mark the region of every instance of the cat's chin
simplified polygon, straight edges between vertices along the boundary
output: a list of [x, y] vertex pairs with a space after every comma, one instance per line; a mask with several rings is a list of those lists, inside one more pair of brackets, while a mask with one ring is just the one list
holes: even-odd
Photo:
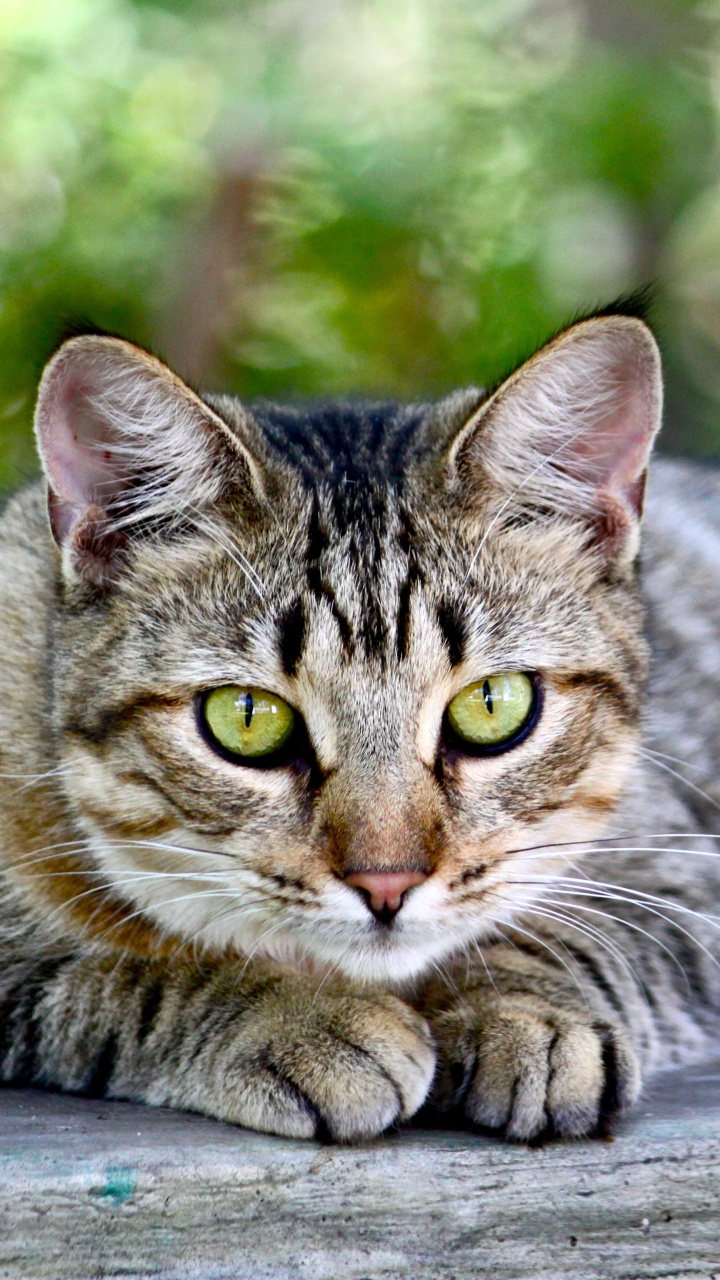
[[[428, 976], [437, 965], [463, 948], [456, 937], [437, 938], [420, 946], [411, 944], [390, 934], [375, 941], [357, 939], [345, 945], [313, 939], [309, 947], [294, 933], [289, 932], [269, 939], [266, 946], [254, 952], [255, 956], [291, 969], [293, 973], [324, 981], [332, 977], [348, 979], [357, 984], [380, 986], [399, 991], [407, 990]], [[475, 940], [474, 936], [466, 940], [466, 946]]]

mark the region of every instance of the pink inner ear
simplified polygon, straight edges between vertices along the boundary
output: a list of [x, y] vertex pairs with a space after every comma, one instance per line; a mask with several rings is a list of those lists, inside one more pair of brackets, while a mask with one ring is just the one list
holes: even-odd
[[618, 405], [580, 435], [558, 458], [558, 466], [562, 469], [566, 459], [569, 464], [568, 470], [578, 479], [597, 488], [600, 501], [606, 496], [619, 501], [627, 512], [637, 517], [641, 514], [648, 455], [657, 426], [652, 406], [639, 388], [631, 389], [626, 383], [618, 386]]
[[114, 453], [112, 429], [92, 405], [92, 385], [82, 372], [67, 370], [60, 367], [40, 424], [41, 440], [51, 490], [62, 503], [81, 509], [91, 504], [103, 507], [126, 484], [126, 471]]

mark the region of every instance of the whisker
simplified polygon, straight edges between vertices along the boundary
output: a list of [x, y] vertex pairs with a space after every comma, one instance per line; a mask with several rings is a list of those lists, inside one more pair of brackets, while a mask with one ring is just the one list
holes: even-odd
[[[683, 856], [695, 856], [713, 858], [720, 858], [720, 852], [709, 850], [702, 850], [685, 847], [661, 846], [635, 844], [623, 846], [607, 847], [600, 850], [588, 842], [584, 851], [586, 855], [597, 854], [635, 854], [640, 853], [657, 854], [668, 853], [679, 854]], [[519, 849], [507, 851], [506, 857], [516, 854], [530, 854], [531, 856], [522, 858], [524, 862], [544, 860], [548, 857], [547, 851], [557, 847], [552, 844], [547, 845], [531, 846], [526, 850]], [[702, 835], [693, 835], [693, 839], [712, 838]], [[665, 833], [675, 837], [678, 833]], [[572, 842], [580, 845], [586, 842]], [[565, 865], [573, 865], [567, 861]]]
[[660, 760], [655, 758], [642, 747], [637, 748], [639, 754], [650, 763], [669, 774], [720, 812], [720, 803], [669, 765]]
[[257, 940], [248, 954], [244, 964], [236, 980], [236, 987], [241, 982], [250, 963], [261, 947], [270, 936], [287, 926], [287, 921], [281, 920], [263, 932]]
[[568, 904], [556, 904], [552, 910], [546, 910], [546, 903], [553, 907], [552, 899], [541, 899], [537, 909], [533, 911], [533, 915], [562, 923], [576, 930], [590, 941], [602, 947], [621, 968], [625, 970], [631, 979], [637, 986], [641, 993], [644, 993], [642, 984], [628, 958], [614, 939], [610, 939], [598, 928], [586, 921], [578, 922], [564, 909]]
[[[676, 920], [663, 914], [648, 903], [635, 900], [626, 896], [606, 894], [595, 894], [594, 896], [604, 901], [613, 901], [643, 909], [684, 935], [697, 947], [701, 950], [716, 967], [720, 969], [720, 962], [701, 941], [686, 929]], [[637, 923], [601, 910], [573, 901], [572, 905], [578, 910], [594, 914], [621, 924], [642, 934], [653, 941], [670, 955], [677, 966], [684, 972], [677, 959], [659, 938], [643, 929]], [[560, 888], [553, 890], [566, 897], [593, 896], [590, 894], [573, 893], [573, 890]], [[562, 907], [564, 903], [554, 903], [553, 898], [543, 898], [540, 903], [547, 902], [551, 905]], [[691, 912], [694, 916], [699, 913]]]
[[310, 1006], [309, 1013], [313, 1010], [316, 1002], [324, 985], [339, 972], [340, 966], [340, 961], [334, 963], [322, 978], [314, 993]]
[[643, 754], [648, 755], [655, 756], [679, 765], [697, 772], [703, 772], [700, 766], [696, 765], [677, 757], [658, 751], [643, 744], [640, 744], [639, 749]]
[[139, 848], [173, 852], [195, 856], [205, 856], [226, 858], [237, 863], [237, 858], [235, 854], [220, 850], [211, 850], [199, 849], [189, 846], [170, 844], [161, 841], [141, 840], [124, 840], [112, 842], [116, 849], [129, 848]]
[[254, 568], [242, 551], [240, 547], [231, 540], [226, 530], [218, 528], [207, 515], [192, 504], [187, 504], [187, 510], [192, 513], [197, 528], [215, 543], [220, 549], [224, 551], [241, 571], [260, 599], [264, 601], [266, 597], [266, 592], [262, 581]]
[[511, 880], [510, 883], [524, 883], [528, 885], [547, 883], [551, 885], [554, 890], [581, 894], [585, 896], [610, 897], [607, 891], [623, 896], [634, 905], [642, 906], [648, 903], [689, 914], [716, 929], [720, 929], [720, 917], [700, 912], [672, 899], [657, 895], [650, 894], [642, 890], [612, 883], [586, 879], [579, 883], [572, 877], [554, 876], [550, 876], [526, 881]]
[[[237, 859], [235, 855], [224, 851], [196, 849], [191, 847], [146, 840], [125, 840], [113, 842], [107, 842], [106, 847], [118, 851], [129, 848], [149, 849], [200, 857], [219, 857], [228, 859], [237, 864]], [[33, 856], [24, 858], [14, 863], [16, 867], [26, 867], [38, 862], [53, 860], [61, 850], [66, 852], [81, 851], [92, 855], [95, 851], [89, 837], [82, 840], [59, 842], [55, 845], [45, 846], [43, 850], [33, 851]]]
[[593, 925], [588, 921], [578, 922], [565, 907], [559, 904], [553, 905], [553, 900], [547, 900], [551, 910], [546, 911], [544, 903], [541, 903], [541, 914], [557, 919], [557, 921], [575, 929], [604, 949], [608, 954], [625, 971], [641, 992], [643, 991], [642, 984], [627, 955], [616, 940], [608, 938], [601, 929]]
[[492, 971], [488, 964], [487, 958], [481, 944], [474, 940], [470, 944], [477, 952], [483, 964], [487, 976], [497, 996], [501, 996], [495, 981]]
[[516, 486], [501, 505], [490, 523], [472, 557], [462, 585], [465, 586], [475, 564], [492, 531], [506, 510], [525, 486], [542, 470], [555, 459], [579, 437], [585, 428], [581, 427], [576, 431], [572, 433], [552, 452], [544, 457]]
[[[125, 872], [119, 871], [113, 879], [95, 887], [99, 889], [111, 889], [115, 887], [136, 883], [144, 879], [150, 879], [154, 878], [205, 882], [214, 880], [225, 881], [225, 874], [221, 872], [201, 872], [157, 871]], [[97, 871], [77, 870], [79, 871], [64, 870], [55, 872], [40, 872], [30, 877], [40, 880], [58, 878], [81, 877], [85, 879], [97, 875]]]
[[[52, 911], [49, 916], [44, 918], [46, 923], [50, 923], [54, 917], [62, 916], [63, 911], [72, 907], [85, 898], [104, 893], [117, 887], [114, 881], [104, 884], [96, 885], [66, 900]], [[236, 896], [231, 889], [225, 890], [211, 890], [201, 895], [193, 893], [170, 899], [160, 904], [152, 904], [153, 908], [170, 905], [171, 903], [214, 896]], [[149, 909], [148, 905], [124, 916], [109, 928], [117, 928], [140, 915], [147, 913]], [[89, 926], [103, 907], [109, 905], [105, 899], [88, 918], [85, 924]]]
[[[431, 961], [431, 967], [438, 972], [449, 990], [459, 999], [462, 994], [455, 981], [451, 973], [440, 959], [435, 959]], [[466, 986], [469, 982], [469, 968], [466, 972]]]
[[[641, 928], [637, 923], [596, 908], [592, 908], [576, 902], [572, 904], [576, 909], [590, 914], [597, 915], [638, 933], [654, 943], [662, 951], [666, 954], [682, 977], [688, 989], [690, 985], [688, 977], [681, 963], [673, 951], [654, 934]], [[681, 932], [697, 945], [702, 945], [687, 931], [676, 925]], [[670, 925], [676, 923], [649, 909], [653, 914]], [[562, 903], [554, 904], [554, 899], [548, 899], [549, 904], [562, 908]], [[711, 954], [707, 952], [709, 958], [717, 964]]]
[[[237, 894], [230, 890], [213, 890], [202, 894], [188, 894], [180, 895], [164, 900], [157, 904], [153, 904], [153, 909], [157, 910], [186, 901], [203, 901], [213, 898], [224, 898], [237, 899]], [[106, 936], [112, 931], [122, 927], [134, 919], [147, 914], [148, 908], [144, 907], [133, 912], [110, 925], [106, 931]], [[233, 909], [240, 914], [246, 910], [256, 909], [255, 902], [251, 901], [246, 904], [235, 903]], [[98, 912], [94, 912], [88, 923], [92, 921]], [[181, 940], [182, 945], [187, 945], [184, 936]]]
[[[720, 840], [720, 833], [706, 832], [686, 832], [668, 831], [657, 833], [641, 831], [636, 833], [626, 832], [600, 837], [587, 837], [583, 839], [555, 841], [509, 848], [506, 852], [507, 855], [530, 853], [542, 850], [584, 847], [593, 852], [595, 846], [604, 845], [612, 846], [618, 841], [670, 839], [703, 839]], [[633, 851], [637, 846], [628, 846]]]
[[[533, 917], [541, 914], [546, 903], [552, 903], [550, 898], [543, 896], [530, 906], [524, 904], [520, 913], [522, 918], [528, 911]], [[601, 939], [609, 951], [616, 949], [617, 953], [615, 957], [620, 964], [625, 962], [624, 954], [615, 941], [607, 938], [597, 929], [597, 940]], [[517, 910], [517, 904], [511, 899], [499, 894], [497, 895]], [[564, 904], [555, 904], [559, 909], [562, 905], [565, 909], [570, 906], [571, 901]], [[595, 928], [587, 922], [583, 922], [589, 930]], [[550, 880], [551, 887], [555, 887]]]
[[190, 935], [183, 939], [183, 946], [191, 945], [195, 946], [201, 933], [236, 914], [240, 915], [244, 918], [260, 914], [269, 904], [265, 899], [259, 898], [242, 904], [235, 903], [218, 911], [207, 921], [202, 924]]
[[57, 767], [40, 774], [0, 774], [0, 778], [11, 780], [24, 778], [22, 785], [8, 792], [5, 799], [10, 799], [33, 787], [38, 786], [47, 781], [53, 780], [76, 773], [84, 767], [81, 761], [75, 764], [69, 763]]
[[[505, 928], [509, 928], [521, 934], [546, 950], [558, 961], [567, 972], [577, 987], [584, 1001], [588, 1004], [587, 997], [576, 974], [571, 968], [567, 961], [562, 958], [546, 940], [540, 938], [529, 930], [520, 926], [516, 922], [494, 919], [493, 923], [495, 927], [499, 924]], [[499, 936], [510, 945], [516, 945], [498, 929]]]
[[45, 862], [53, 861], [64, 854], [69, 855], [90, 852], [89, 841], [85, 839], [81, 840], [59, 842], [53, 845], [44, 846], [42, 850], [34, 851], [32, 856], [20, 859], [10, 864], [14, 869], [24, 869]]

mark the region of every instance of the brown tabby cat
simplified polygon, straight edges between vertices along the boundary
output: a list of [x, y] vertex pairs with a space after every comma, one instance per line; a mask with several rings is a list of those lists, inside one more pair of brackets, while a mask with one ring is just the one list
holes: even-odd
[[[432, 406], [329, 404], [305, 409], [198, 396], [156, 359], [120, 339], [85, 335], [63, 344], [42, 377], [35, 422], [46, 479], [10, 502], [1, 524], [0, 621], [1, 1079], [195, 1110], [252, 1128], [301, 1137], [366, 1138], [430, 1105], [517, 1138], [586, 1134], [637, 1099], [642, 1074], [701, 1054], [713, 1041], [719, 995], [714, 910], [720, 872], [710, 832], [717, 803], [720, 536], [717, 479], [681, 464], [659, 463], [647, 519], [645, 580], [655, 657], [649, 700], [643, 700], [649, 659], [638, 581], [638, 536], [648, 455], [660, 421], [661, 379], [657, 347], [643, 320], [618, 311], [579, 322], [553, 340], [490, 395], [471, 389]], [[697, 770], [684, 782], [674, 757]]]

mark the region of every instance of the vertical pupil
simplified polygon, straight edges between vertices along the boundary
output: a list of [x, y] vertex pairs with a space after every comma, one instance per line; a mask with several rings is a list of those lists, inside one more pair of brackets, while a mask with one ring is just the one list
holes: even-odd
[[252, 695], [248, 691], [244, 696], [244, 718], [245, 728], [249, 729], [251, 724], [254, 706]]
[[493, 702], [490, 685], [488, 680], [485, 680], [482, 687], [482, 693], [487, 712], [491, 715], [493, 714]]

